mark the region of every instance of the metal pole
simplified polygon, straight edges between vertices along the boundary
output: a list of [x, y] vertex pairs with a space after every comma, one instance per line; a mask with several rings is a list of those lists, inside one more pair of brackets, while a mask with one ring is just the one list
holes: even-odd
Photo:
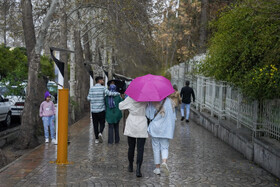
[[[56, 67], [58, 71], [56, 72], [58, 72], [57, 77], [58, 77], [57, 84], [58, 82], [57, 87], [58, 90], [63, 88], [63, 85], [62, 87], [64, 79], [57, 65], [55, 63], [55, 67]], [[59, 99], [59, 93], [56, 94], [58, 94], [57, 97], [57, 101], [56, 116], [56, 143], [54, 144], [58, 144], [58, 115], [59, 105], [58, 107]], [[54, 52], [58, 59], [60, 59], [60, 52]]]
[[59, 99], [58, 108], [58, 139], [57, 154], [57, 158], [56, 163], [59, 164], [69, 164], [68, 160], [67, 159], [67, 155], [68, 135], [68, 107], [69, 93], [69, 89], [59, 89], [59, 93], [58, 95]]

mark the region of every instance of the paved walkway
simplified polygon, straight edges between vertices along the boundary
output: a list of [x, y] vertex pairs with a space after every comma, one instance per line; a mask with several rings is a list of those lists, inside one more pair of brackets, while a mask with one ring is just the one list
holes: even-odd
[[[127, 142], [126, 137], [122, 136], [119, 145], [108, 145], [106, 140], [103, 144], [94, 144], [93, 128], [90, 124], [89, 118], [85, 118], [80, 121], [71, 127], [71, 134], [72, 138], [68, 153], [68, 160], [74, 162], [74, 164], [65, 166], [59, 166], [55, 164], [51, 164], [48, 162], [56, 160], [56, 145], [42, 145], [10, 165], [0, 172], [0, 186], [7, 187], [12, 186], [25, 187], [40, 186], [204, 186], [224, 186], [228, 187], [233, 186], [280, 186], [278, 179], [256, 165], [251, 163], [236, 151], [216, 138], [206, 130], [193, 122], [188, 123], [177, 121], [176, 126], [175, 139], [171, 141], [170, 150], [170, 156], [168, 162], [170, 172], [169, 177], [163, 173], [160, 177], [153, 174], [154, 165], [153, 162], [153, 156], [150, 138], [146, 142], [142, 172], [144, 176], [141, 178], [137, 178], [134, 173], [127, 172]], [[104, 132], [104, 139], [107, 140], [107, 126]]]

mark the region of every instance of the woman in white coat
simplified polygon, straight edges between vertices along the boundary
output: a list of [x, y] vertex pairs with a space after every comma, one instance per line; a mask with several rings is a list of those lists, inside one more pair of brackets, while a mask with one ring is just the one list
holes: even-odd
[[138, 177], [142, 177], [141, 170], [141, 166], [143, 161], [144, 147], [147, 136], [148, 138], [147, 127], [147, 120], [145, 116], [145, 111], [147, 104], [146, 102], [137, 102], [128, 96], [125, 100], [119, 103], [119, 109], [122, 110], [128, 109], [129, 110], [129, 114], [125, 125], [124, 133], [128, 138], [128, 155], [129, 165], [128, 170], [129, 172], [133, 172], [133, 164], [134, 158], [135, 146], [137, 143], [137, 165], [136, 176]]

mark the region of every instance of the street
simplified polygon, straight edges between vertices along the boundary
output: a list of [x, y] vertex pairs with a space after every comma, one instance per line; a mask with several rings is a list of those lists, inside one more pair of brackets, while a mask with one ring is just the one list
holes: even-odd
[[0, 123], [0, 132], [4, 131], [8, 129], [10, 129], [16, 127], [20, 125], [20, 118], [18, 117], [12, 117], [12, 121], [10, 126], [8, 127], [7, 128], [4, 124]]

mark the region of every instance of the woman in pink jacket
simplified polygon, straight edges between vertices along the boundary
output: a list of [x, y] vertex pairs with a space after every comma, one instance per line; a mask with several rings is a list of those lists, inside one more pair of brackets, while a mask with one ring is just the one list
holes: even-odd
[[42, 119], [44, 127], [45, 143], [49, 143], [49, 131], [48, 127], [50, 127], [51, 139], [53, 140], [50, 142], [54, 143], [56, 142], [55, 137], [54, 118], [55, 120], [55, 108], [54, 104], [51, 100], [51, 96], [49, 92], [47, 91], [45, 94], [45, 101], [42, 102], [40, 106], [40, 117], [42, 117]]

